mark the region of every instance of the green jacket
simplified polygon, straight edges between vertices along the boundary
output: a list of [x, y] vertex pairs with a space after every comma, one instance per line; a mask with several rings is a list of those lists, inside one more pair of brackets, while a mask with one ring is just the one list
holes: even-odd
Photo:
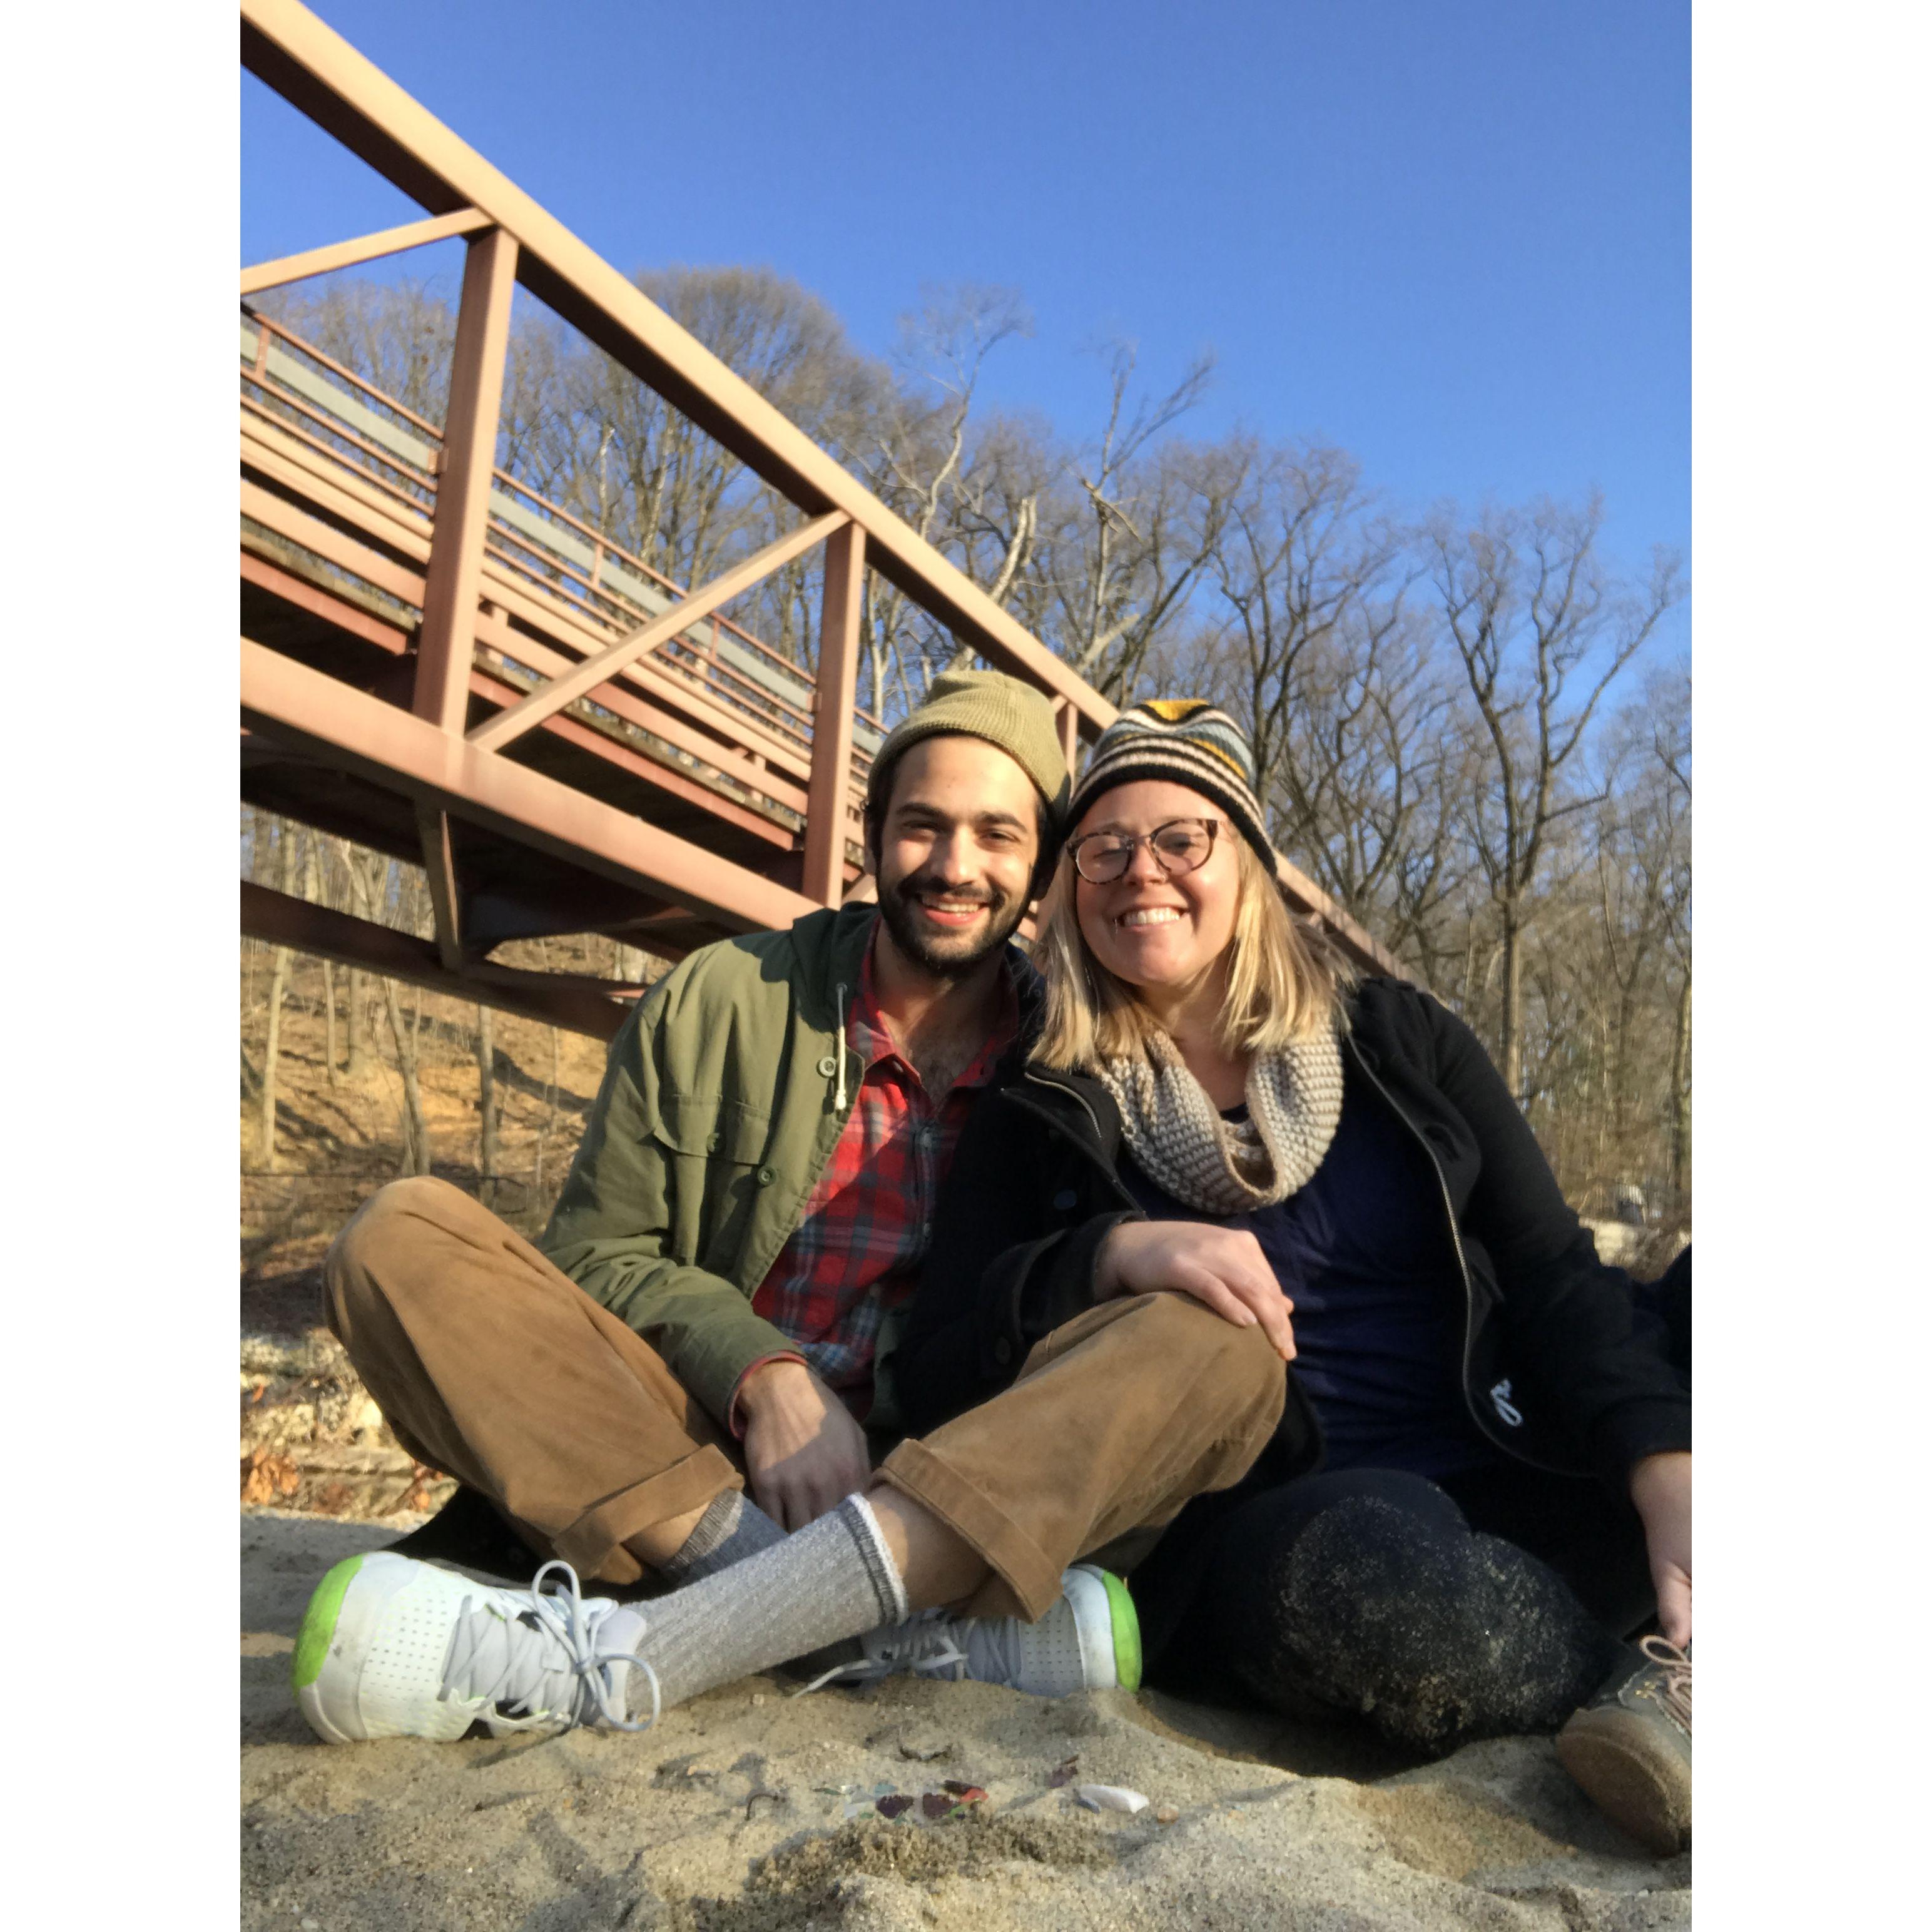
[[856, 993], [877, 910], [863, 904], [805, 915], [786, 931], [753, 934], [701, 948], [680, 962], [644, 997], [612, 1042], [605, 1075], [574, 1162], [539, 1247], [567, 1275], [649, 1341], [686, 1388], [722, 1421], [742, 1372], [758, 1358], [792, 1348], [785, 1335], [752, 1311], [751, 1299], [796, 1228], [855, 1102], [863, 1070], [844, 1044], [843, 1017]]

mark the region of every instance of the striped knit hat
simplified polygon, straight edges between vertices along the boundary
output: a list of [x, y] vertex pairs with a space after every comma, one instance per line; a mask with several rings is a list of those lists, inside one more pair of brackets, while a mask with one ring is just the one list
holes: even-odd
[[1067, 823], [1076, 827], [1094, 801], [1108, 790], [1136, 780], [1162, 780], [1186, 786], [1218, 805], [1273, 872], [1276, 862], [1254, 790], [1255, 770], [1250, 744], [1228, 715], [1204, 699], [1155, 699], [1139, 704], [1122, 712], [1100, 736], [1068, 806]]

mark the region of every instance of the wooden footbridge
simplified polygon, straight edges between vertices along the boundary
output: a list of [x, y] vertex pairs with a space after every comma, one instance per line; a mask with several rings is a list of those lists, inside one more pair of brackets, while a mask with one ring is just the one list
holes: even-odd
[[[614, 1033], [635, 987], [505, 966], [491, 952], [514, 938], [596, 931], [664, 956], [841, 902], [863, 870], [859, 804], [884, 722], [855, 706], [866, 571], [890, 581], [982, 662], [1030, 681], [1054, 702], [1070, 766], [1114, 708], [692, 336], [296, 0], [243, 0], [243, 64], [423, 207], [422, 221], [243, 271], [240, 322], [242, 782], [246, 802], [426, 867], [436, 926], [434, 943], [244, 881], [243, 932], [596, 1036]], [[519, 283], [744, 463], [796, 513], [776, 540], [706, 585], [680, 586], [494, 466], [512, 290]], [[254, 309], [250, 298], [287, 283], [456, 236], [466, 250], [446, 421], [430, 423]], [[816, 671], [796, 664], [730, 621], [724, 608], [765, 577], [821, 545], [825, 555]], [[1387, 954], [1304, 876], [1283, 862], [1283, 884], [1363, 964], [1386, 970]]]

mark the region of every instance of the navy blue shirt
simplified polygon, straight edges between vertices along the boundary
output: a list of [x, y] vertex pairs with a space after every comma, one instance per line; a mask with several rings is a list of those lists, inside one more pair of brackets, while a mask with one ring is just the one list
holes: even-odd
[[1438, 1180], [1429, 1158], [1352, 1063], [1346, 1060], [1344, 1104], [1335, 1137], [1314, 1176], [1294, 1194], [1274, 1206], [1216, 1217], [1186, 1206], [1167, 1194], [1123, 1151], [1120, 1178], [1150, 1218], [1202, 1220], [1252, 1231], [1294, 1307], [1292, 1318], [1298, 1352], [1294, 1366], [1323, 1425], [1328, 1468], [1372, 1466], [1404, 1469], [1430, 1478], [1452, 1474], [1497, 1460], [1467, 1412], [1460, 1362], [1466, 1301]]

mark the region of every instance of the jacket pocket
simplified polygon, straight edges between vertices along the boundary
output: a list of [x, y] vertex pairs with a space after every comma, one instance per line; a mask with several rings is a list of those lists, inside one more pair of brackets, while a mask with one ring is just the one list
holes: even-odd
[[718, 1159], [736, 1165], [756, 1165], [762, 1160], [770, 1133], [770, 1116], [763, 1112], [718, 1096], [664, 1094], [660, 1095], [656, 1136], [675, 1152], [690, 1156]]
[[778, 1177], [767, 1161], [771, 1134], [771, 1118], [764, 1112], [716, 1095], [677, 1095], [662, 1094], [653, 1135], [669, 1151], [668, 1165], [674, 1177], [674, 1236], [679, 1252], [691, 1263], [733, 1279], [733, 1261], [741, 1250], [758, 1198]]

